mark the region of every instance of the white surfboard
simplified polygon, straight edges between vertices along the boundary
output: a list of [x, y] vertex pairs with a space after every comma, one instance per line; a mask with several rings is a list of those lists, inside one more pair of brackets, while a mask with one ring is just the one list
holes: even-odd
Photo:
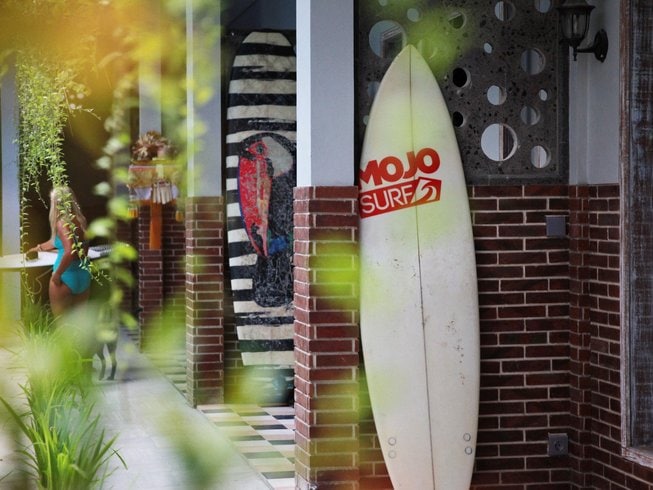
[[440, 90], [427, 64], [414, 47], [407, 45], [392, 63], [381, 83], [371, 110], [362, 152], [360, 174], [361, 334], [365, 366], [373, 414], [388, 471], [395, 489], [468, 490], [474, 465], [479, 399], [479, 320], [475, 257], [468, 199], [460, 155], [450, 117]]

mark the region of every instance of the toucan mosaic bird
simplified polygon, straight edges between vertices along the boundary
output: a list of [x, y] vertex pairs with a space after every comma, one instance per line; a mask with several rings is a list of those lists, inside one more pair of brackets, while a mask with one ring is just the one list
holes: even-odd
[[294, 184], [294, 153], [292, 145], [284, 137], [271, 133], [262, 133], [244, 140], [240, 153], [238, 182], [241, 214], [247, 235], [255, 251], [259, 256], [268, 257], [289, 247], [292, 233], [292, 188]]

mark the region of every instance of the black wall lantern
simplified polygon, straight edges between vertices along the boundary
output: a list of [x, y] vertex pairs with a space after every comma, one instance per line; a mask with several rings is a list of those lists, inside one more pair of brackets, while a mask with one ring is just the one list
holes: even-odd
[[593, 53], [599, 61], [604, 62], [606, 58], [608, 49], [608, 39], [606, 31], [602, 29], [598, 31], [593, 42], [590, 46], [583, 48], [578, 48], [587, 34], [589, 26], [591, 12], [595, 7], [587, 4], [585, 0], [568, 0], [558, 8], [564, 41], [573, 49], [574, 60], [577, 60], [577, 53]]

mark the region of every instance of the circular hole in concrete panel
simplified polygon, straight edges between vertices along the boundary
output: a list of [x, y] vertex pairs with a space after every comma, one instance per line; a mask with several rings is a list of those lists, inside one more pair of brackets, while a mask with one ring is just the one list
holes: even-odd
[[429, 39], [421, 39], [416, 43], [416, 48], [425, 59], [425, 60], [429, 60], [435, 56], [436, 51], [434, 47], [434, 43]]
[[452, 115], [452, 123], [454, 127], [461, 127], [464, 125], [465, 119], [462, 113], [455, 111]]
[[550, 154], [548, 150], [542, 146], [536, 145], [531, 149], [530, 154], [530, 159], [531, 163], [534, 167], [539, 169], [547, 167], [551, 162]]
[[394, 58], [401, 50], [405, 46], [406, 35], [404, 30], [400, 24], [394, 21], [386, 20], [381, 20], [372, 27], [369, 34], [369, 43], [372, 50], [375, 54], [381, 58], [388, 59]]
[[534, 0], [534, 5], [537, 11], [541, 13], [547, 13], [551, 8], [551, 0]]
[[409, 8], [406, 13], [407, 18], [412, 22], [418, 22], [421, 18], [421, 13], [419, 9], [415, 8]]
[[465, 26], [466, 19], [463, 13], [459, 12], [454, 12], [447, 19], [450, 25], [455, 29], [460, 29]]
[[507, 160], [513, 156], [517, 149], [517, 138], [513, 129], [506, 124], [500, 123], [494, 123], [487, 127], [484, 131], [481, 137], [481, 147], [485, 155], [493, 161], [502, 162]]
[[548, 100], [549, 95], [547, 90], [543, 89], [540, 89], [538, 93], [538, 98], [539, 96], [540, 100], [544, 101]]
[[452, 75], [452, 81], [454, 85], [461, 88], [469, 84], [470, 76], [469, 71], [463, 68], [458, 67], [453, 70]]
[[538, 123], [540, 119], [540, 114], [538, 110], [530, 106], [525, 106], [521, 108], [520, 115], [521, 119], [526, 125], [530, 126], [534, 125]]
[[503, 104], [506, 100], [507, 96], [506, 91], [504, 88], [497, 85], [493, 85], [488, 88], [486, 96], [488, 100], [491, 104], [497, 106]]
[[535, 49], [527, 49], [522, 53], [521, 58], [521, 67], [527, 74], [532, 75], [536, 75], [540, 73], [544, 70], [546, 60], [543, 54], [539, 50]]
[[500, 0], [495, 5], [494, 12], [496, 17], [500, 20], [505, 22], [510, 20], [514, 17], [516, 10], [515, 6], [510, 1]]
[[490, 54], [493, 52], [493, 46], [491, 43], [487, 42], [485, 42], [483, 46], [483, 49], [485, 53]]
[[377, 81], [373, 81], [368, 83], [367, 90], [368, 95], [371, 100], [373, 100], [379, 88], [380, 84], [381, 83]]

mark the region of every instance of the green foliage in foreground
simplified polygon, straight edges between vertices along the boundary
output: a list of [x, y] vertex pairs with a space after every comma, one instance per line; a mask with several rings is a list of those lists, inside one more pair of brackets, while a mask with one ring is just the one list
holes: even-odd
[[84, 361], [60, 329], [54, 329], [54, 324], [47, 314], [38, 314], [25, 324], [24, 343], [24, 366], [27, 370], [27, 382], [20, 386], [27, 404], [20, 409], [1, 396], [0, 401], [20, 432], [26, 437], [29, 443], [18, 450], [31, 477], [39, 489], [80, 490], [98, 488], [108, 475], [107, 469], [110, 459], [115, 456], [124, 464], [123, 460], [113, 447], [117, 437], [109, 438], [101, 427], [100, 416], [95, 410], [88, 376], [85, 372]]

